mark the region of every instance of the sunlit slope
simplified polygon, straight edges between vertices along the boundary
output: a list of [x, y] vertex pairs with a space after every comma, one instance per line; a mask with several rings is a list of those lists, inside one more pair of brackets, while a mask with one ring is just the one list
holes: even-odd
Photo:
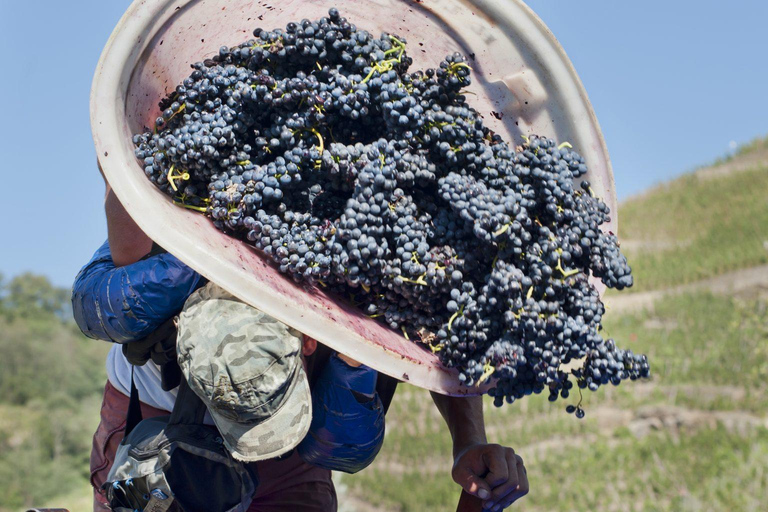
[[620, 238], [635, 275], [635, 285], [629, 292], [652, 290], [688, 283], [739, 269], [768, 263], [768, 149], [766, 139], [760, 139], [730, 158], [683, 176], [622, 203], [619, 208]]

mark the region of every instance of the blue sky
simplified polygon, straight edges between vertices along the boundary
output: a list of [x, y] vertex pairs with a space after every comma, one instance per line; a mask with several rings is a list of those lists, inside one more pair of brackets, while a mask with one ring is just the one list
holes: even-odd
[[[619, 199], [624, 198], [727, 153], [732, 143], [743, 143], [768, 132], [768, 101], [766, 97], [768, 40], [765, 23], [768, 18], [768, 3], [756, 0], [734, 0], [727, 3], [708, 0], [646, 0], [642, 2], [607, 0], [530, 0], [529, 5], [543, 18], [568, 53], [581, 77], [595, 109], [611, 153]], [[0, 271], [7, 277], [27, 270], [47, 275], [58, 285], [69, 286], [77, 272], [107, 235], [102, 208], [103, 186], [96, 167], [89, 124], [88, 99], [91, 78], [102, 47], [129, 2], [124, 0], [63, 2], [48, 0], [33, 2], [0, 0], [0, 52], [6, 60], [0, 84], [2, 103], [0, 130], [0, 166], [4, 205], [0, 233]]]

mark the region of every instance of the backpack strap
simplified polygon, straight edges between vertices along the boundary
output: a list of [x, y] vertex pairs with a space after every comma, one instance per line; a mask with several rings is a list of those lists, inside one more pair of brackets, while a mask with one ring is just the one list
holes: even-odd
[[[186, 379], [182, 376], [178, 389], [178, 394], [169, 420], [168, 425], [177, 424], [184, 424], [188, 425], [197, 424], [202, 425], [207, 408], [202, 401], [189, 386]], [[141, 411], [138, 391], [134, 379], [134, 367], [132, 364], [131, 371], [131, 388], [128, 411], [126, 417], [126, 425], [124, 437], [127, 437], [143, 418]]]
[[193, 425], [197, 424], [202, 425], [207, 408], [202, 401], [189, 386], [186, 378], [182, 375], [178, 389], [178, 394], [168, 424], [169, 426], [179, 424]]
[[129, 405], [126, 418], [126, 425], [124, 437], [127, 437], [139, 422], [143, 419], [141, 411], [138, 391], [134, 379], [134, 367], [132, 364], [131, 369], [131, 387]]

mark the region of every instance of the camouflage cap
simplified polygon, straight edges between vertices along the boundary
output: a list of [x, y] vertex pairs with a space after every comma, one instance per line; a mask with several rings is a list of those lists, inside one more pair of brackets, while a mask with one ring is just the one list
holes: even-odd
[[179, 364], [190, 387], [205, 403], [229, 450], [237, 460], [256, 461], [276, 457], [287, 452], [298, 444], [308, 432], [311, 420], [311, 396], [301, 357], [303, 338], [301, 333], [238, 299], [212, 282], [192, 294], [187, 300], [179, 317], [177, 347]]

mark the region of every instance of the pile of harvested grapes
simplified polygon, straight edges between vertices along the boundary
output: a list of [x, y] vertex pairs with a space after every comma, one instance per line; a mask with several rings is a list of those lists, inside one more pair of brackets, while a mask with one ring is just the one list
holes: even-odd
[[[387, 33], [377, 38], [353, 25], [332, 8], [327, 18], [288, 24], [284, 30], [254, 30], [255, 38], [232, 48], [222, 47], [216, 57], [193, 65], [193, 71], [161, 105], [163, 111], [154, 128], [133, 138], [147, 176], [179, 205], [206, 213], [220, 230], [251, 242], [297, 281], [316, 283], [353, 300], [368, 314], [436, 352], [446, 366], [458, 368], [460, 381], [472, 386], [493, 378], [496, 405], [548, 389], [551, 399], [567, 398], [574, 382], [595, 391], [600, 385], [649, 375], [647, 358], [621, 349], [600, 335], [604, 307], [588, 276], [596, 276], [612, 289], [632, 286], [631, 271], [614, 235], [600, 231], [610, 212], [585, 181], [574, 185], [587, 169], [583, 159], [567, 144], [532, 135], [515, 149], [484, 125], [481, 115], [468, 104], [463, 90], [470, 84], [470, 67], [459, 53], [447, 57], [436, 69], [410, 71], [405, 39]], [[584, 409], [571, 405], [566, 409], [582, 418]]]

